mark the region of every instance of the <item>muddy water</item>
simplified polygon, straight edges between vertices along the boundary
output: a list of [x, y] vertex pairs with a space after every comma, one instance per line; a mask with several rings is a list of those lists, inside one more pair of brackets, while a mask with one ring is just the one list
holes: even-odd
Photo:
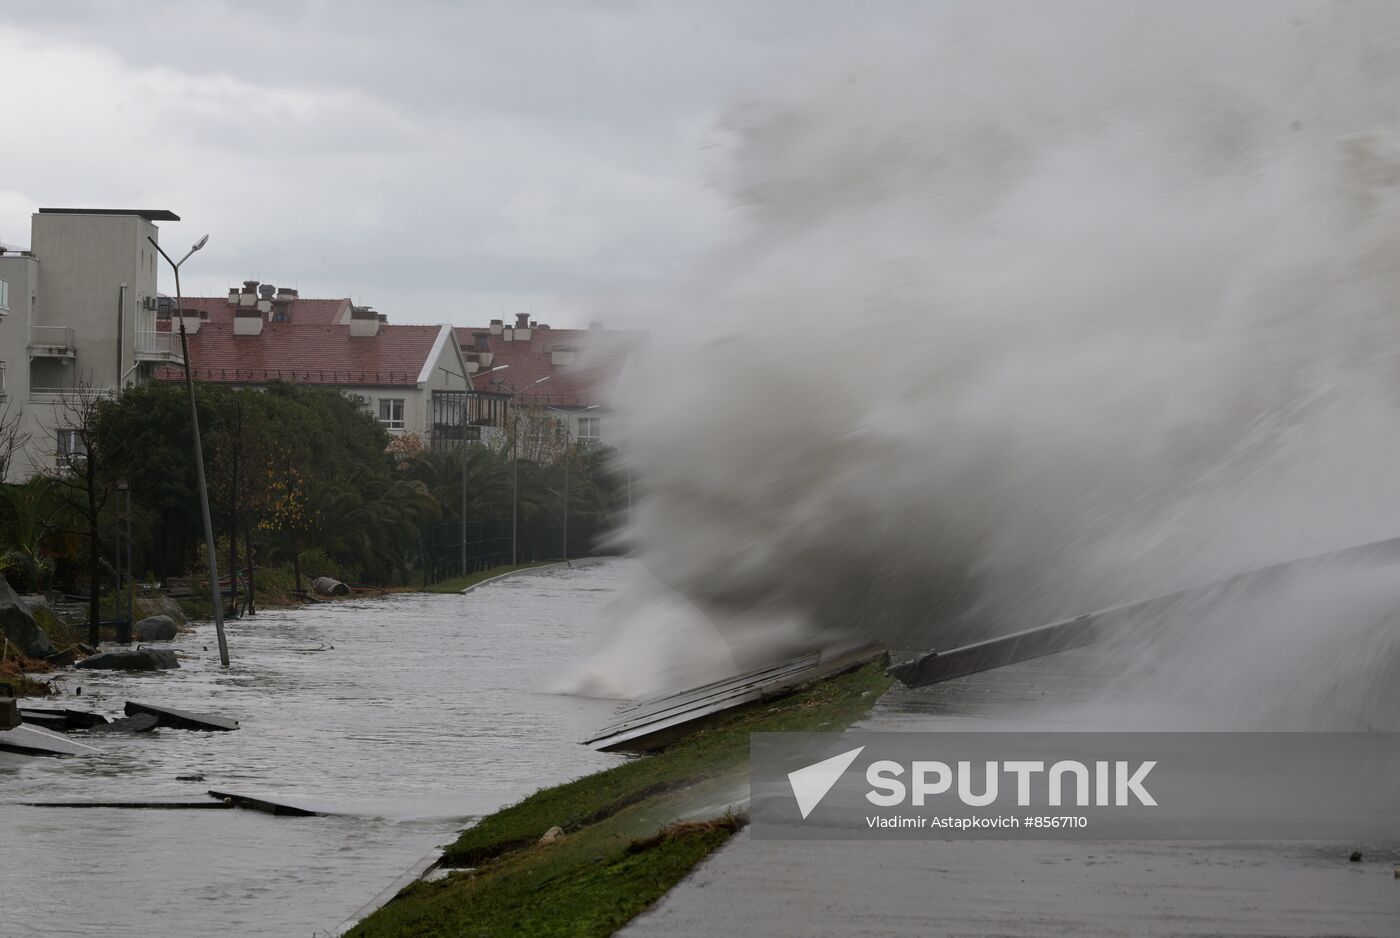
[[[629, 570], [623, 560], [507, 578], [463, 596], [408, 595], [270, 612], [228, 626], [233, 668], [219, 669], [209, 625], [173, 644], [184, 656], [181, 671], [144, 675], [71, 673], [56, 704], [118, 715], [127, 698], [220, 714], [242, 721], [238, 732], [213, 734], [161, 730], [141, 736], [89, 738], [101, 755], [84, 759], [0, 761], [0, 926], [28, 936], [301, 935], [329, 931], [436, 845], [448, 842], [465, 821], [546, 785], [579, 776], [618, 761], [578, 744], [587, 731], [607, 722], [612, 704], [545, 692], [604, 626], [607, 606]], [[261, 795], [336, 813], [321, 818], [277, 818], [246, 811], [169, 811], [30, 808], [18, 803], [35, 800], [200, 800], [210, 788]], [[202, 773], [200, 783], [176, 778]]]

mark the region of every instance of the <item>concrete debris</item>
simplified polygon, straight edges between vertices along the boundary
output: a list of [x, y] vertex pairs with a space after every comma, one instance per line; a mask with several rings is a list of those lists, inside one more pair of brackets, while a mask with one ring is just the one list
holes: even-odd
[[239, 728], [238, 721], [216, 716], [201, 714], [160, 706], [132, 701], [127, 701], [123, 710], [128, 716], [141, 715], [149, 715], [155, 718], [160, 726], [174, 729], [218, 731], [233, 731]]
[[2, 575], [0, 575], [0, 635], [10, 646], [29, 658], [44, 658], [56, 654], [57, 650], [44, 631], [40, 628], [28, 607], [16, 594]]
[[35, 727], [21, 725], [13, 729], [0, 730], [0, 751], [12, 752], [26, 755], [47, 756], [86, 755], [96, 754], [98, 750], [93, 747], [68, 739], [58, 734]]
[[92, 728], [90, 732], [100, 734], [145, 733], [155, 730], [159, 724], [155, 717], [147, 714], [139, 714], [134, 716], [117, 719], [109, 723]]

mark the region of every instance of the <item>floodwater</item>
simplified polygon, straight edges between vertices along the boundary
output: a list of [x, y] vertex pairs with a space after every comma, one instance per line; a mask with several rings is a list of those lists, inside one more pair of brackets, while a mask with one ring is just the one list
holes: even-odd
[[[65, 694], [47, 703], [119, 716], [127, 699], [221, 714], [242, 722], [236, 733], [203, 733], [162, 729], [148, 735], [88, 737], [102, 754], [78, 759], [11, 758], [0, 764], [0, 925], [26, 936], [309, 936], [329, 932], [469, 820], [545, 787], [619, 762], [578, 742], [612, 716], [612, 703], [545, 692], [601, 632], [610, 601], [630, 571], [630, 562], [613, 560], [545, 569], [483, 586], [468, 595], [404, 595], [266, 612], [227, 626], [233, 667], [220, 669], [211, 625], [172, 643], [184, 656], [179, 671], [145, 674], [71, 672], [61, 679]], [[203, 800], [207, 788], [265, 796], [336, 814], [332, 817], [280, 818], [249, 811], [26, 808], [22, 801]], [[176, 780], [197, 773], [204, 781]]]

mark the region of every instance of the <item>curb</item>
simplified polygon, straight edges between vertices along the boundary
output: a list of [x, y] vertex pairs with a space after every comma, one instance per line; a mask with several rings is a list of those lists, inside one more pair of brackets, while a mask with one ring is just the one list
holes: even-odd
[[589, 565], [609, 558], [599, 558], [588, 557], [567, 561], [559, 561], [506, 572], [486, 579], [465, 588], [461, 591], [461, 595], [465, 595], [485, 585], [510, 577], [523, 574], [530, 574], [563, 566]]

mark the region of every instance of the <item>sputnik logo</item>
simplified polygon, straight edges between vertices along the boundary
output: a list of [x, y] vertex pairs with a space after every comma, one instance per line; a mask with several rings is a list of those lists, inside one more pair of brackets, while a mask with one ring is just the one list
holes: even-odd
[[820, 803], [865, 747], [862, 746], [788, 773], [788, 779], [804, 821]]

